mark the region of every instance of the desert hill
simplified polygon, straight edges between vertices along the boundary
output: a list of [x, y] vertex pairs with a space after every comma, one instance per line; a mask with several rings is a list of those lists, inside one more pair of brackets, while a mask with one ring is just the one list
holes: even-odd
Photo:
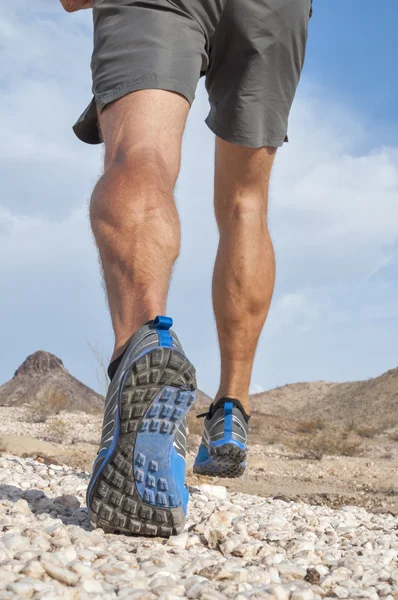
[[103, 398], [98, 394], [71, 375], [65, 368], [61, 360], [53, 354], [42, 351], [37, 351], [28, 357], [16, 371], [13, 378], [0, 387], [0, 406], [16, 406], [27, 405], [33, 406], [58, 403], [58, 408], [66, 408], [88, 412], [100, 409], [103, 405]]
[[368, 380], [343, 383], [330, 383], [321, 381], [309, 383], [299, 383], [286, 385], [251, 397], [253, 413], [260, 415], [268, 415], [289, 420], [300, 421], [307, 421], [313, 419], [320, 419], [339, 425], [371, 426], [385, 429], [392, 427], [398, 423], [398, 368], [386, 372], [380, 376]]

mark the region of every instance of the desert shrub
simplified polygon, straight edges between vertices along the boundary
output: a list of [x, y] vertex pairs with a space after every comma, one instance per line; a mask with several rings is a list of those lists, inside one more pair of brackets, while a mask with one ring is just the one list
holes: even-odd
[[67, 426], [65, 421], [60, 417], [56, 417], [58, 418], [53, 418], [47, 422], [47, 431], [44, 436], [44, 440], [57, 443], [62, 443], [65, 439], [67, 431]]
[[62, 392], [57, 391], [50, 388], [39, 398], [39, 403], [31, 410], [30, 421], [33, 423], [42, 423], [46, 422], [48, 418], [54, 415], [59, 415], [63, 410], [67, 410], [70, 405], [67, 395]]
[[66, 410], [70, 407], [70, 401], [65, 393], [49, 389], [46, 394], [46, 403], [52, 408], [53, 414], [58, 415], [61, 411]]
[[29, 419], [31, 423], [45, 423], [46, 421], [53, 413], [50, 407], [43, 405], [39, 405], [34, 407], [31, 411]]
[[358, 428], [357, 427], [356, 432], [360, 437], [367, 438], [372, 438], [383, 431], [383, 427], [371, 426], [363, 426]]
[[352, 431], [352, 432], [356, 430], [357, 424], [355, 418], [352, 416], [351, 416], [347, 419], [346, 426], [347, 431]]
[[389, 438], [390, 440], [398, 442], [398, 431], [396, 431], [392, 433], [389, 436]]
[[297, 432], [302, 433], [307, 433], [305, 434], [311, 433], [325, 429], [325, 422], [321, 419], [314, 419], [316, 420], [304, 421], [299, 423], [297, 427]]
[[335, 429], [329, 429], [316, 432], [306, 437], [302, 437], [290, 440], [289, 445], [295, 450], [303, 454], [305, 458], [319, 460], [325, 455], [334, 456], [357, 456], [360, 452], [362, 443], [358, 440], [352, 439], [347, 432], [340, 431]]

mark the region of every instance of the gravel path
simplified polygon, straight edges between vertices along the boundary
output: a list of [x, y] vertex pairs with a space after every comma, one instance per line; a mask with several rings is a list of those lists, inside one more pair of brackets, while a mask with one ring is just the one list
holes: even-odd
[[192, 489], [189, 517], [185, 534], [166, 540], [107, 535], [100, 530], [91, 531], [84, 505], [84, 495], [89, 475], [55, 465], [47, 466], [30, 459], [2, 456], [0, 460], [0, 513], [1, 525], [0, 554], [0, 599], [28, 598], [77, 600], [122, 598], [146, 600], [178, 600], [182, 599], [219, 600], [230, 598], [237, 600], [318, 600], [322, 598], [376, 599], [398, 600], [398, 519], [388, 515], [374, 515], [352, 505], [339, 510], [236, 493], [228, 494], [224, 487], [204, 485]]

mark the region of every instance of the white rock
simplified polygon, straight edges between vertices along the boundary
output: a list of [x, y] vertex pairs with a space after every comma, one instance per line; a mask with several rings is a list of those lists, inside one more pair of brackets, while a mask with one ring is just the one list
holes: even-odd
[[271, 584], [272, 583], [280, 583], [280, 578], [278, 570], [276, 567], [270, 567], [268, 570], [269, 575]]
[[44, 552], [48, 551], [51, 547], [51, 543], [47, 539], [42, 536], [38, 536], [32, 539], [32, 546]]
[[150, 582], [150, 586], [152, 590], [156, 589], [157, 588], [164, 588], [168, 587], [171, 588], [175, 586], [175, 580], [169, 576], [165, 575], [166, 576], [160, 576], [160, 575], [156, 577]]
[[7, 549], [20, 552], [29, 549], [30, 545], [30, 540], [23, 536], [18, 534], [8, 533], [3, 536], [2, 542]]
[[188, 533], [185, 532], [181, 534], [176, 536], [171, 536], [168, 540], [167, 545], [173, 547], [177, 547], [185, 549], [187, 545], [188, 539]]
[[77, 554], [78, 556], [82, 561], [89, 562], [93, 561], [96, 557], [96, 553], [86, 548], [82, 548], [77, 550]]
[[326, 565], [318, 564], [320, 565], [316, 565], [315, 568], [318, 572], [321, 577], [325, 576], [329, 573], [329, 569]]
[[189, 587], [189, 588], [186, 593], [187, 598], [192, 599], [199, 599], [201, 596], [203, 589], [203, 584], [201, 583], [196, 583]]
[[289, 600], [289, 593], [285, 588], [280, 585], [275, 585], [271, 587], [271, 593], [275, 599], [276, 600]]
[[344, 567], [338, 567], [340, 568], [333, 569], [330, 574], [332, 581], [337, 582], [339, 582], [349, 578], [351, 575], [351, 570], [348, 569]]
[[299, 579], [300, 578], [304, 578], [307, 572], [306, 568], [296, 564], [289, 562], [282, 562], [278, 564], [278, 568], [279, 574], [284, 575], [291, 575], [295, 578]]
[[38, 560], [32, 560], [26, 564], [22, 570], [24, 574], [28, 577], [29, 577], [37, 579], [41, 578], [45, 571], [44, 569]]
[[103, 592], [103, 587], [99, 581], [94, 579], [90, 579], [88, 580], [83, 580], [81, 586], [84, 591], [90, 594], [95, 593], [99, 593]]
[[290, 599], [291, 600], [314, 600], [314, 595], [313, 591], [309, 588], [307, 589], [297, 589], [291, 594]]
[[72, 545], [65, 547], [62, 549], [62, 553], [64, 556], [67, 562], [69, 562], [73, 561], [77, 559], [77, 553], [75, 549]]
[[338, 585], [333, 587], [333, 594], [339, 598], [344, 599], [349, 597], [349, 591], [341, 586]]
[[25, 516], [31, 516], [32, 514], [30, 507], [27, 501], [23, 499], [19, 499], [14, 505], [14, 506], [11, 512], [14, 513], [19, 513], [24, 515]]
[[34, 581], [28, 578], [20, 580], [16, 582], [11, 583], [7, 586], [7, 590], [8, 590], [14, 594], [16, 598], [21, 598], [30, 597], [34, 594], [34, 589], [33, 585]]
[[227, 489], [223, 486], [218, 486], [207, 484], [202, 484], [198, 486], [198, 488], [202, 494], [211, 499], [215, 498], [223, 500], [227, 498]]
[[81, 562], [77, 560], [68, 565], [68, 567], [83, 579], [86, 580], [91, 578], [95, 576], [96, 572], [96, 570]]
[[64, 584], [69, 585], [75, 585], [78, 580], [78, 575], [67, 568], [63, 566], [57, 564], [47, 559], [42, 559], [40, 563], [49, 576]]
[[397, 550], [393, 548], [391, 548], [383, 553], [382, 558], [382, 562], [386, 565], [390, 564], [391, 562], [397, 558]]

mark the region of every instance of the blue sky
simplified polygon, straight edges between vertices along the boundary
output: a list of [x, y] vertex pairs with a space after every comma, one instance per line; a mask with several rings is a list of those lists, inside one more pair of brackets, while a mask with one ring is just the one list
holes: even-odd
[[[398, 3], [394, 0], [384, 0], [378, 3], [367, 0], [314, 0], [314, 18], [311, 24], [308, 50], [305, 71], [305, 75], [316, 79], [317, 83], [327, 89], [332, 98], [343, 99], [351, 108], [372, 119], [372, 125], [389, 126], [392, 120], [397, 122], [398, 114], [396, 109], [398, 94], [398, 78], [395, 73], [394, 64], [398, 49], [396, 26], [398, 18]], [[396, 126], [390, 138], [385, 134], [390, 141], [396, 141]]]
[[[398, 44], [395, 28], [398, 6], [395, 0], [385, 0], [377, 5], [369, 0], [314, 0], [306, 64], [291, 116], [288, 145], [279, 151], [271, 184], [270, 225], [277, 256], [277, 286], [268, 321], [261, 338], [252, 379], [252, 391], [292, 382], [318, 379], [339, 381], [369, 378], [397, 366], [398, 306], [397, 300], [398, 248], [398, 79], [393, 71]], [[73, 135], [70, 127], [90, 99], [91, 12], [70, 15], [64, 13], [56, 0], [21, 0], [0, 5], [0, 125], [3, 139], [0, 148], [0, 264], [2, 332], [0, 382], [8, 380], [24, 358], [39, 348], [56, 353], [74, 375], [98, 390], [95, 360], [87, 343], [98, 347], [105, 358], [111, 354], [112, 338], [95, 251], [87, 221], [87, 208], [90, 192], [101, 170], [101, 149], [83, 145]], [[213, 138], [203, 122], [209, 106], [201, 83], [189, 119], [184, 141], [182, 170], [176, 193], [182, 224], [182, 254], [176, 267], [170, 291], [169, 310], [187, 352], [198, 369], [199, 386], [210, 394], [216, 391], [218, 380], [218, 354], [210, 293], [211, 271], [218, 241], [212, 210]]]

